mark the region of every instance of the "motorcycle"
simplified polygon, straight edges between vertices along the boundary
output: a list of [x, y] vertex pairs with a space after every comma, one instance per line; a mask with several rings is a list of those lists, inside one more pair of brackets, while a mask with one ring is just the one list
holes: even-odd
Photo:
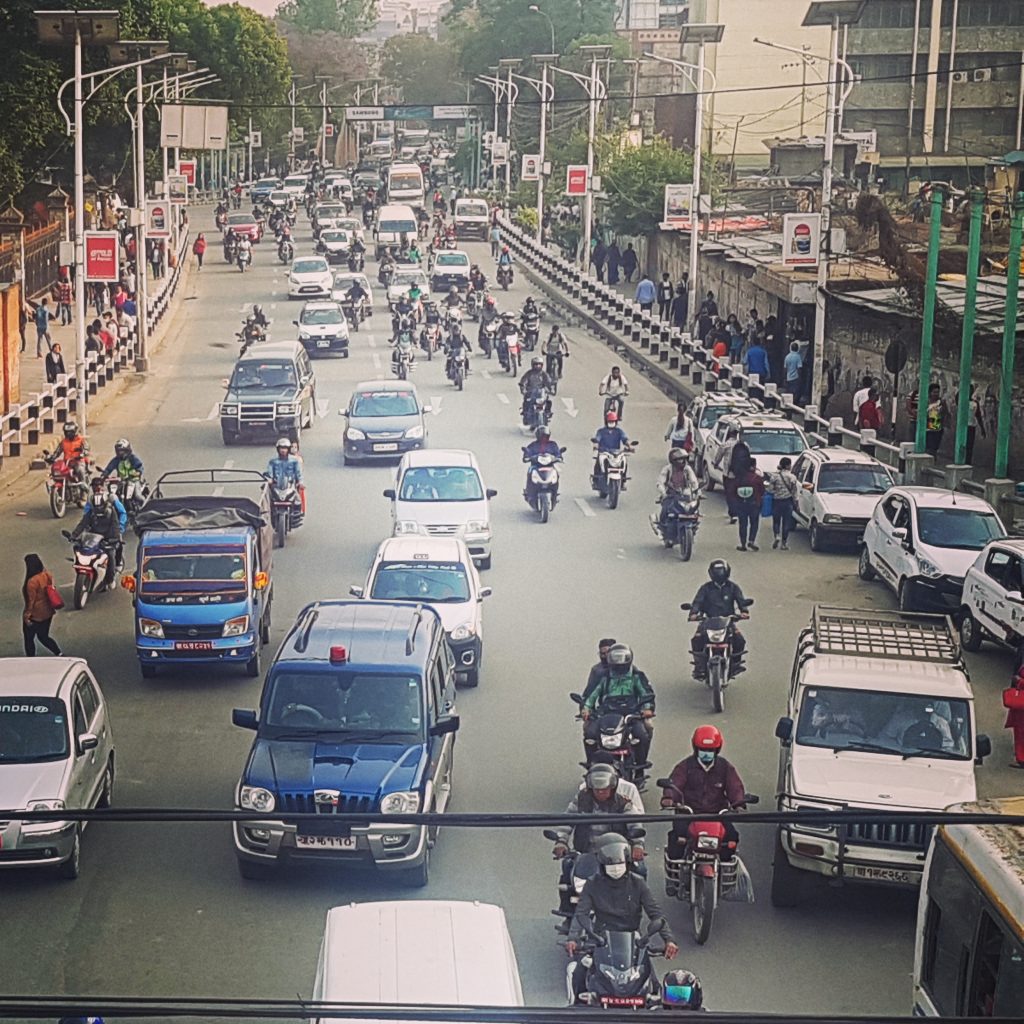
[[559, 474], [556, 464], [562, 461], [561, 457], [567, 449], [563, 447], [558, 455], [547, 453], [536, 456], [531, 460], [526, 454], [525, 447], [523, 462], [531, 462], [530, 475], [530, 482], [533, 487], [533, 497], [531, 501], [528, 491], [524, 491], [524, 498], [538, 513], [542, 523], [546, 523], [558, 500]]
[[532, 352], [535, 348], [539, 340], [540, 324], [540, 319], [538, 314], [534, 313], [529, 315], [524, 315], [522, 319], [522, 327], [524, 338], [524, 343], [526, 350]]
[[116, 497], [125, 509], [130, 523], [134, 524], [136, 515], [150, 495], [150, 488], [143, 478], [137, 474], [129, 477], [111, 477], [105, 481], [112, 497]]
[[217, 228], [223, 232], [224, 229], [227, 222], [227, 215], [226, 211], [218, 211], [215, 217], [215, 223]]
[[281, 548], [285, 546], [288, 533], [302, 525], [303, 515], [299, 493], [295, 483], [291, 481], [281, 488], [271, 481], [271, 495], [272, 519], [274, 530], [275, 545]]
[[353, 331], [358, 332], [360, 324], [362, 320], [362, 308], [361, 303], [357, 304], [353, 298], [343, 298], [341, 301], [341, 306], [346, 318], [346, 319]]
[[239, 248], [236, 261], [239, 268], [240, 272], [244, 273], [247, 267], [251, 265], [251, 260], [252, 258], [250, 249]]
[[[727, 830], [720, 819], [689, 821], [683, 859], [670, 859], [667, 843], [664, 860], [666, 895], [690, 904], [694, 939], [701, 946], [710, 938], [715, 912], [720, 901], [754, 902], [753, 887], [747, 868], [735, 852], [731, 858], [723, 860], [721, 854]], [[678, 803], [673, 806], [676, 813], [691, 815], [695, 813], [688, 805]], [[657, 779], [657, 786], [672, 789], [682, 798], [669, 779]], [[744, 804], [758, 804], [759, 796], [744, 793]]]
[[474, 291], [470, 291], [467, 295], [466, 302], [466, 312], [474, 322], [479, 321], [480, 300], [478, 292]]
[[513, 272], [511, 267], [507, 265], [502, 264], [497, 267], [496, 278], [498, 283], [506, 292], [513, 281]]
[[638, 441], [612, 451], [599, 451], [595, 448], [597, 455], [597, 470], [591, 475], [591, 485], [607, 503], [610, 509], [616, 510], [621, 492], [625, 489], [628, 478], [627, 458], [635, 449]]
[[[598, 935], [587, 927], [581, 941], [579, 959], [568, 963], [566, 977], [569, 1005], [585, 1005], [610, 1009], [655, 1009], [661, 1006], [661, 986], [653, 967], [652, 957], [663, 954], [663, 950], [651, 950], [651, 942], [664, 926], [664, 920], [659, 918], [651, 921], [645, 934], [607, 930]], [[578, 967], [584, 967], [585, 973], [582, 990], [577, 991], [575, 983]]]
[[479, 338], [481, 349], [488, 359], [490, 359], [495, 348], [499, 344], [498, 339], [498, 325], [496, 320], [483, 324], [480, 333]]
[[238, 253], [238, 245], [236, 239], [233, 238], [225, 240], [223, 247], [224, 260], [229, 264], [234, 262]]
[[[600, 749], [611, 755], [614, 766], [620, 777], [632, 782], [639, 788], [644, 788], [646, 779], [645, 771], [651, 767], [651, 763], [638, 761], [635, 749], [639, 742], [630, 729], [633, 723], [643, 721], [643, 716], [636, 710], [636, 702], [631, 698], [611, 697], [602, 704], [597, 717]], [[570, 693], [570, 699], [580, 707], [577, 718], [582, 721], [583, 697], [577, 693]]]
[[653, 530], [668, 549], [678, 544], [680, 560], [689, 561], [692, 554], [694, 541], [701, 517], [700, 508], [700, 492], [697, 490], [671, 495], [661, 500], [662, 515], [652, 514], [651, 521]]
[[413, 340], [411, 332], [403, 331], [397, 340], [392, 361], [392, 370], [400, 380], [407, 380], [409, 374], [415, 367]]
[[245, 355], [248, 350], [252, 345], [263, 343], [269, 341], [269, 333], [261, 327], [257, 327], [248, 334], [245, 330], [236, 333], [236, 337], [240, 343], [240, 347], [239, 358]]
[[[78, 477], [76, 460], [69, 461], [62, 455], [55, 456], [44, 451], [44, 457], [48, 459], [53, 458], [46, 484], [51, 512], [54, 518], [63, 518], [69, 503], [84, 507], [89, 497], [89, 485], [84, 476]], [[88, 459], [85, 459], [84, 470], [88, 472]]]
[[561, 353], [549, 352], [546, 357], [546, 371], [549, 377], [556, 382], [562, 379], [563, 373], [563, 361], [564, 357]]
[[361, 252], [350, 251], [348, 258], [348, 268], [351, 273], [360, 273], [364, 270], [365, 264], [365, 255]]
[[441, 328], [439, 323], [427, 323], [423, 328], [420, 335], [420, 343], [421, 347], [428, 357], [428, 360], [432, 360], [434, 352], [438, 350], [441, 346]]
[[[713, 707], [716, 712], [724, 711], [725, 698], [724, 693], [731, 680], [745, 669], [742, 663], [743, 654], [737, 656], [733, 649], [733, 638], [735, 634], [735, 622], [748, 616], [744, 614], [725, 617], [705, 617], [701, 619], [698, 628], [706, 637], [707, 643], [705, 654], [707, 661], [707, 669], [706, 684], [712, 692]], [[742, 605], [746, 608], [754, 604], [753, 599], [745, 599]], [[686, 611], [690, 611], [693, 606], [689, 603], [684, 603], [679, 606]]]
[[450, 332], [456, 326], [461, 329], [463, 322], [463, 314], [461, 308], [457, 306], [449, 306], [446, 312], [445, 327]]
[[550, 422], [549, 406], [550, 398], [547, 389], [543, 387], [529, 389], [525, 399], [522, 419], [524, 425], [533, 431], [542, 426], [547, 427]]
[[464, 389], [465, 379], [469, 371], [469, 364], [467, 351], [465, 346], [459, 346], [456, 354], [451, 355], [449, 359], [448, 377], [460, 392]]
[[88, 532], [75, 539], [69, 531], [63, 530], [61, 535], [73, 545], [73, 557], [69, 559], [73, 564], [75, 575], [73, 605], [76, 610], [84, 609], [92, 593], [113, 589], [120, 568], [116, 565], [115, 550], [118, 542], [111, 541], [99, 534]]
[[294, 257], [294, 245], [290, 240], [282, 239], [278, 248], [278, 258], [282, 264], [290, 263]]
[[498, 335], [498, 352], [499, 362], [502, 368], [514, 376], [518, 374], [521, 356], [521, 345], [519, 332], [514, 327]]

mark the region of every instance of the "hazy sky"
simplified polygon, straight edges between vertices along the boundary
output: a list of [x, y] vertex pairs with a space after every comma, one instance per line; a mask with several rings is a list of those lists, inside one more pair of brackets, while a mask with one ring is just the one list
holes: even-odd
[[[237, 0], [243, 5], [251, 8], [264, 15], [269, 16], [273, 15], [281, 0]], [[210, 6], [216, 6], [221, 2], [231, 2], [231, 0], [204, 0]]]

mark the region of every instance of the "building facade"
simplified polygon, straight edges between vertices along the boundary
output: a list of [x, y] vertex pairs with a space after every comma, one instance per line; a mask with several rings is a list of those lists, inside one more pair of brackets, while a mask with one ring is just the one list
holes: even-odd
[[620, 0], [616, 21], [616, 30], [642, 30], [672, 28], [685, 22], [691, 0]]

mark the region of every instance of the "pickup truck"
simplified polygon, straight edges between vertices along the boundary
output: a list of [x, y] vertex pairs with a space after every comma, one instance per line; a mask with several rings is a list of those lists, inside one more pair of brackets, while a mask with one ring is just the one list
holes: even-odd
[[143, 678], [153, 678], [161, 665], [243, 665], [248, 676], [260, 675], [262, 647], [269, 639], [271, 621], [273, 533], [269, 484], [260, 471], [236, 469], [206, 469], [168, 472], [159, 478], [150, 498], [136, 516], [135, 530], [139, 538], [136, 573], [124, 576], [122, 586], [133, 594], [136, 648]]

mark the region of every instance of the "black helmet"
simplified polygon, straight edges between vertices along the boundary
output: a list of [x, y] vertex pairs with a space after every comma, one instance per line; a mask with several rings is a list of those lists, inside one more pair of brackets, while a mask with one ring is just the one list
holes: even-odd
[[615, 643], [610, 649], [608, 653], [608, 664], [612, 674], [623, 675], [628, 671], [633, 662], [633, 653], [631, 649], [628, 645], [620, 643]]
[[76, 421], [69, 421], [64, 424], [63, 431], [65, 438], [72, 440], [78, 436], [78, 427]]
[[114, 448], [115, 452], [118, 456], [123, 458], [132, 454], [132, 445], [128, 439], [121, 437], [115, 443]]
[[662, 998], [663, 1006], [667, 1008], [698, 1011], [702, 1008], [703, 1000], [702, 986], [699, 978], [691, 972], [684, 970], [675, 970], [665, 974], [663, 981], [663, 991]]
[[731, 573], [731, 568], [728, 562], [723, 559], [715, 559], [709, 564], [708, 571], [708, 575], [712, 582], [721, 584], [729, 580]]
[[586, 787], [591, 790], [604, 789], [610, 789], [614, 791], [617, 787], [619, 776], [613, 765], [598, 763], [592, 765], [585, 776]]
[[550, 431], [546, 426], [542, 425], [536, 428], [535, 433], [536, 438], [539, 440], [550, 437]]

